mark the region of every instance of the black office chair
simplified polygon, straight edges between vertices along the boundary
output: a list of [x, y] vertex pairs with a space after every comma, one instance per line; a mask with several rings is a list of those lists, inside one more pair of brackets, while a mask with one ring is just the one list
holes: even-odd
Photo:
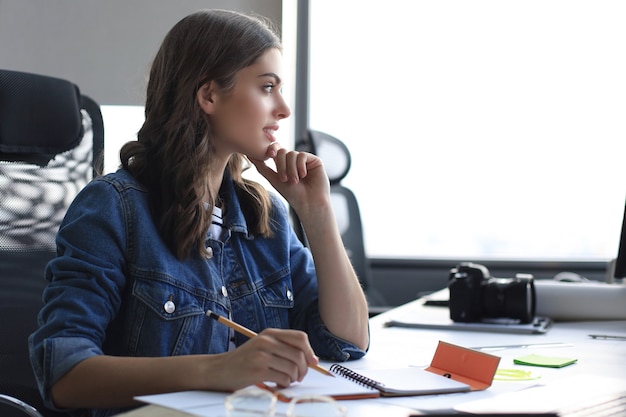
[[37, 327], [36, 317], [42, 305], [42, 292], [47, 282], [44, 278], [44, 268], [48, 261], [55, 256], [55, 235], [68, 206], [78, 192], [103, 167], [104, 126], [99, 106], [90, 98], [81, 94], [78, 87], [71, 82], [57, 78], [15, 71], [0, 70], [0, 416], [5, 417], [32, 416], [59, 417], [65, 415], [45, 409], [39, 393], [29, 359], [27, 338]]
[[[357, 198], [351, 190], [341, 184], [351, 167], [351, 155], [345, 144], [335, 137], [316, 130], [308, 130], [308, 137], [298, 141], [295, 146], [296, 150], [313, 153], [321, 158], [323, 162], [330, 181], [332, 203], [338, 225], [344, 245], [368, 300], [371, 316], [387, 309], [387, 305], [381, 294], [373, 287], [372, 283], [370, 262], [367, 256], [365, 249], [361, 216]], [[295, 212], [291, 209], [292, 222], [298, 236], [305, 245], [308, 243], [303, 229]]]

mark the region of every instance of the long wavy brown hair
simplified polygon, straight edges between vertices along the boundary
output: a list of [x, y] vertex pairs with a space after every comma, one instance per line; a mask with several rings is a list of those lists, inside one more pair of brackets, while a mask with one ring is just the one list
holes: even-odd
[[[149, 203], [158, 228], [164, 240], [179, 260], [190, 256], [194, 247], [202, 257], [207, 255], [204, 243], [211, 220], [211, 210], [218, 196], [209, 195], [209, 210], [205, 208], [209, 174], [215, 157], [209, 118], [200, 108], [196, 99], [197, 90], [206, 83], [214, 80], [221, 89], [232, 89], [238, 71], [252, 64], [270, 48], [281, 48], [279, 39], [268, 23], [260, 18], [247, 16], [233, 11], [215, 10], [203, 10], [183, 18], [167, 34], [152, 64], [147, 89], [144, 124], [138, 133], [138, 140], [126, 143], [120, 151], [122, 166], [148, 188]], [[270, 237], [270, 200], [268, 192], [260, 184], [242, 177], [242, 172], [249, 163], [243, 155], [234, 154], [226, 167], [234, 181], [251, 233]]]

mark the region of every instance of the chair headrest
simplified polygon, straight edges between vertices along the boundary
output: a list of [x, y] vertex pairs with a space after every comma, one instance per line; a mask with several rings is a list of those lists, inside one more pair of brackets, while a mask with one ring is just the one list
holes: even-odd
[[17, 161], [44, 164], [58, 154], [69, 150], [78, 145], [84, 136], [81, 109], [81, 93], [75, 84], [59, 78], [9, 70], [0, 70], [0, 160]]
[[331, 135], [315, 130], [309, 130], [307, 138], [296, 143], [296, 149], [300, 151], [310, 152], [320, 157], [323, 162], [330, 181], [331, 185], [337, 184], [346, 176], [350, 169], [351, 165], [351, 156], [347, 147], [343, 142]]

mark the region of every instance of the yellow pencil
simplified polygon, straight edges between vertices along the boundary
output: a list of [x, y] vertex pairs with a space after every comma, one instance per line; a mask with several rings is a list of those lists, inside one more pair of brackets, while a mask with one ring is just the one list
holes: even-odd
[[[206, 315], [207, 316], [218, 321], [219, 322], [240, 333], [250, 338], [257, 336], [257, 333], [229, 319], [219, 315], [215, 313], [210, 310], [207, 310]], [[309, 367], [325, 375], [333, 377], [335, 376], [332, 373], [322, 367], [318, 365], [313, 365]]]

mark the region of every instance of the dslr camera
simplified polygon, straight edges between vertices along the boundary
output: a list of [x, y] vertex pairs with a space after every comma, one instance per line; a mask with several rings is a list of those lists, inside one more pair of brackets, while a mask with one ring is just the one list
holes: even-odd
[[456, 322], [479, 322], [488, 319], [501, 318], [516, 319], [521, 323], [530, 323], [534, 320], [536, 300], [533, 275], [529, 274], [518, 274], [513, 278], [499, 278], [491, 277], [487, 268], [483, 265], [466, 262], [459, 264], [450, 270], [448, 285], [450, 318]]

